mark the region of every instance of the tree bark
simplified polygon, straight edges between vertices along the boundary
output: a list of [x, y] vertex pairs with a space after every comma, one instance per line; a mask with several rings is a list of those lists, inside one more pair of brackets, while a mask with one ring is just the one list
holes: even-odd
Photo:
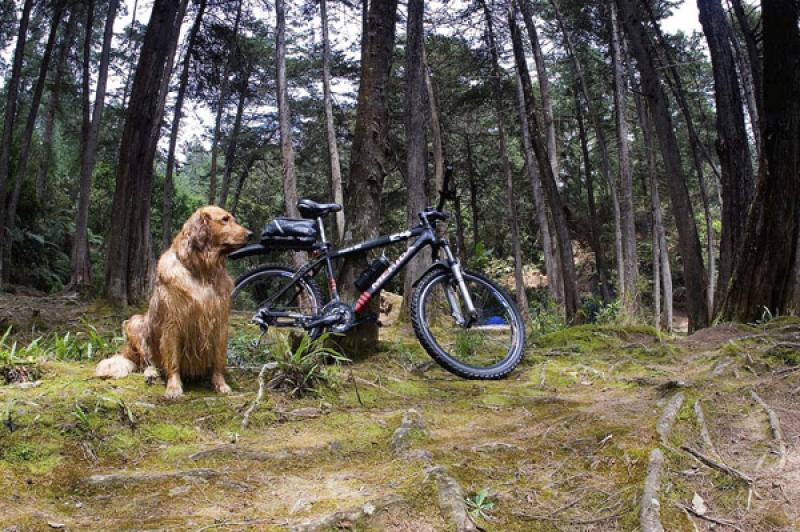
[[486, 21], [486, 32], [487, 44], [491, 60], [491, 83], [494, 100], [498, 132], [499, 154], [502, 164], [506, 188], [506, 207], [508, 211], [508, 221], [511, 231], [511, 242], [514, 261], [515, 293], [518, 307], [525, 320], [528, 316], [528, 303], [524, 283], [522, 258], [519, 234], [519, 224], [517, 216], [514, 192], [513, 175], [508, 151], [505, 124], [509, 123], [502, 97], [502, 74], [499, 62], [499, 54], [495, 36], [491, 10], [485, 0], [480, 0]]
[[[351, 157], [349, 189], [346, 198], [346, 212], [360, 214], [348, 217], [344, 242], [353, 242], [377, 237], [380, 225], [381, 209], [381, 193], [386, 172], [388, 124], [388, 85], [394, 47], [397, 7], [397, 0], [371, 0], [369, 7], [366, 40], [361, 56], [361, 74]], [[367, 322], [352, 330], [347, 339], [348, 353], [354, 356], [371, 352], [377, 342], [378, 332], [377, 323]], [[340, 277], [342, 290], [346, 296], [356, 297], [357, 293], [353, 283], [358, 273], [367, 266], [366, 256], [362, 255], [344, 262]], [[362, 308], [365, 313], [377, 313], [377, 300], [371, 300]]]
[[[89, 205], [92, 178], [97, 156], [97, 148], [105, 101], [108, 72], [113, 34], [113, 27], [119, 4], [119, 0], [111, 0], [108, 5], [98, 72], [98, 78], [95, 95], [94, 106], [85, 141], [81, 151], [81, 162], [78, 206], [76, 216], [76, 228], [71, 251], [71, 274], [70, 285], [75, 288], [84, 289], [88, 286], [91, 278], [91, 266], [89, 258], [88, 229]], [[88, 50], [91, 46], [91, 31], [87, 25], [87, 39], [89, 43]]]
[[[763, 138], [763, 118], [764, 114], [763, 77], [763, 66], [758, 44], [758, 37], [755, 30], [752, 26], [743, 5], [742, 0], [730, 0], [744, 40], [749, 62], [749, 68], [752, 78], [752, 85], [757, 113], [757, 121], [753, 124], [753, 128], [759, 130], [758, 138]], [[763, 144], [759, 143], [758, 147], [760, 156]]]
[[[215, 125], [212, 142], [211, 160], [209, 172], [209, 204], [215, 204], [217, 199], [217, 184], [218, 162], [219, 146], [223, 115], [227, 104], [230, 72], [231, 66], [234, 59], [234, 51], [238, 52], [238, 46], [233, 46], [234, 50], [228, 50], [229, 56], [225, 64], [220, 87], [219, 98], [215, 121]], [[237, 1], [237, 7], [232, 34], [234, 41], [238, 41], [238, 34], [241, 17], [243, 0]], [[278, 10], [278, 5], [276, 1], [276, 10]], [[281, 3], [281, 11], [283, 11], [282, 5]], [[276, 26], [276, 32], [279, 30]], [[280, 101], [280, 93], [278, 98]]]
[[[329, 157], [330, 177], [330, 183], [333, 201], [341, 205], [344, 203], [342, 175], [334, 121], [331, 88], [331, 51], [329, 35], [327, 8], [327, 0], [320, 0], [320, 14], [322, 31], [323, 57], [323, 102], [325, 118], [327, 149]], [[336, 232], [338, 242], [342, 242], [344, 237], [345, 223], [345, 212], [341, 210], [335, 214]]]
[[722, 224], [717, 302], [723, 298], [733, 271], [733, 266], [744, 237], [748, 212], [752, 197], [754, 181], [740, 90], [734, 57], [729, 43], [732, 37], [720, 0], [698, 0], [700, 19], [710, 49], [714, 78], [716, 107], [717, 151], [720, 161], [722, 182]]
[[137, 303], [144, 300], [149, 290], [153, 251], [150, 239], [150, 211], [153, 175], [153, 164], [163, 111], [161, 89], [163, 78], [167, 73], [165, 66], [171, 50], [176, 46], [180, 27], [180, 6], [178, 0], [155, 0], [143, 43], [132, 86], [130, 100], [121, 140], [112, 210], [115, 214], [111, 222], [105, 279], [105, 294], [111, 300], [122, 304]]
[[509, 19], [515, 62], [521, 81], [532, 145], [539, 168], [545, 200], [551, 213], [553, 230], [551, 234], [555, 241], [559, 256], [560, 270], [559, 274], [564, 296], [564, 311], [568, 322], [574, 321], [579, 304], [577, 285], [572, 246], [568, 228], [566, 214], [556, 183], [546, 148], [542, 142], [541, 131], [535, 111], [533, 92], [528, 71], [520, 33], [516, 21], [516, 17], [512, 15]]
[[187, 39], [185, 55], [183, 60], [176, 99], [173, 114], [164, 183], [162, 214], [162, 236], [161, 249], [169, 248], [172, 238], [173, 228], [173, 209], [174, 187], [175, 155], [180, 124], [185, 96], [188, 85], [192, 55], [207, 4], [207, 0], [198, 0], [198, 11]]
[[472, 221], [472, 250], [474, 255], [477, 251], [477, 247], [480, 241], [479, 224], [480, 218], [479, 206], [477, 201], [478, 193], [478, 179], [476, 173], [472, 150], [472, 146], [469, 134], [465, 132], [464, 137], [465, 141], [467, 172], [469, 181], [470, 197], [470, 210]]
[[238, 145], [238, 138], [240, 133], [244, 109], [249, 89], [250, 71], [250, 66], [247, 66], [245, 74], [242, 80], [242, 84], [239, 91], [239, 97], [232, 131], [228, 141], [225, 159], [225, 167], [222, 184], [220, 192], [220, 207], [226, 208], [229, 191], [230, 187], [230, 183]]
[[586, 106], [591, 123], [595, 130], [596, 139], [600, 152], [604, 179], [608, 183], [613, 207], [615, 230], [615, 250], [617, 265], [618, 288], [624, 301], [626, 284], [625, 273], [624, 235], [622, 221], [622, 215], [617, 184], [611, 168], [607, 142], [604, 130], [589, 90], [589, 84], [583, 70], [582, 65], [578, 57], [576, 48], [573, 43], [556, 0], [550, 0], [561, 29], [566, 47], [571, 58], [575, 76]]
[[626, 112], [626, 85], [624, 73], [624, 62], [616, 7], [614, 0], [610, 0], [611, 24], [611, 45], [614, 76], [614, 95], [619, 164], [620, 188], [620, 222], [621, 226], [624, 276], [623, 307], [629, 319], [637, 315], [639, 303], [638, 288], [638, 259], [636, 247], [635, 211], [633, 199], [633, 183], [628, 141], [628, 126]]
[[[419, 222], [418, 215], [428, 204], [427, 183], [427, 152], [425, 103], [426, 97], [426, 78], [424, 56], [424, 0], [408, 0], [408, 10], [406, 31], [405, 100], [405, 128], [406, 158], [407, 222], [410, 227]], [[421, 254], [408, 263], [404, 273], [403, 316], [408, 307], [414, 283], [430, 262]]]
[[760, 157], [760, 148], [762, 144], [759, 113], [759, 105], [756, 99], [755, 87], [751, 65], [743, 50], [737, 34], [731, 26], [729, 33], [730, 42], [733, 48], [736, 66], [740, 76], [742, 97], [745, 103], [751, 126], [756, 150], [755, 157], [757, 161]]
[[763, 0], [762, 5], [763, 45], [763, 112], [764, 140], [763, 158], [755, 197], [750, 211], [741, 252], [735, 268], [721, 313], [723, 317], [749, 321], [765, 308], [776, 314], [785, 311], [790, 304], [795, 280], [794, 270], [800, 226], [800, 90], [800, 6], [793, 0]]
[[299, 217], [297, 206], [298, 196], [295, 169], [294, 151], [292, 143], [291, 120], [286, 72], [285, 14], [285, 0], [276, 0], [276, 30], [277, 90], [280, 140], [281, 146], [282, 179], [286, 214], [292, 217]]
[[666, 172], [670, 195], [679, 237], [679, 245], [683, 262], [689, 320], [689, 330], [693, 331], [707, 326], [709, 318], [707, 299], [707, 281], [702, 259], [700, 244], [679, 149], [667, 98], [661, 86], [661, 80], [653, 60], [654, 55], [650, 41], [641, 20], [638, 6], [634, 0], [616, 0], [625, 30], [628, 36], [641, 77], [642, 91], [650, 106]]
[[138, 0], [134, 0], [127, 40], [128, 47], [128, 51], [130, 54], [130, 61], [124, 87], [122, 101], [121, 109], [127, 109], [127, 105], [130, 86], [133, 77], [135, 62], [135, 54], [131, 53], [133, 34], [135, 25], [138, 6]]
[[[5, 225], [6, 215], [5, 202], [10, 171], [11, 148], [17, 108], [17, 101], [29, 21], [33, 0], [25, 0], [18, 29], [18, 35], [11, 70], [11, 74], [6, 89], [6, 100], [2, 138], [0, 142], [0, 225], [0, 244], [11, 237]], [[0, 245], [0, 286], [3, 280], [9, 273], [4, 271], [4, 260], [2, 256], [3, 245]]]

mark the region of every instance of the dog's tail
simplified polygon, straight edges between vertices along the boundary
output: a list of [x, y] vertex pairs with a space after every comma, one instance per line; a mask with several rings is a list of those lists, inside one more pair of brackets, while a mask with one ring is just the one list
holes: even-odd
[[102, 378], [122, 378], [135, 371], [140, 370], [149, 364], [146, 330], [147, 330], [146, 316], [136, 315], [123, 323], [123, 332], [127, 341], [120, 352], [109, 358], [103, 360], [96, 366], [96, 376]]

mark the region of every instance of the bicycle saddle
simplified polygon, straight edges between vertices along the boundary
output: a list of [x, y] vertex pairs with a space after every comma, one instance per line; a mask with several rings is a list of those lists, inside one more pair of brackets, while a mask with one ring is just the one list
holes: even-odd
[[342, 206], [340, 204], [332, 203], [318, 203], [309, 199], [302, 199], [298, 201], [297, 206], [300, 213], [303, 218], [312, 219], [324, 216], [332, 212], [337, 212], [342, 210]]

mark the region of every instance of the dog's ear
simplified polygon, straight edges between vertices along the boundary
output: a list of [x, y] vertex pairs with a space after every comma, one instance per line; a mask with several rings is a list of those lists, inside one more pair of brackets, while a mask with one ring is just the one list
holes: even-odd
[[186, 233], [189, 246], [192, 250], [201, 252], [206, 250], [211, 243], [210, 217], [207, 213], [201, 212], [192, 216], [189, 221]]

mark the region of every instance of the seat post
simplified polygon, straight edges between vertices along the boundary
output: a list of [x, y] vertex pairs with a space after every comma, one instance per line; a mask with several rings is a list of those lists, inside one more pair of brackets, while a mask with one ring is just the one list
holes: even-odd
[[322, 217], [317, 217], [317, 221], [320, 233], [320, 237], [323, 244], [327, 244], [327, 240], [323, 221]]

